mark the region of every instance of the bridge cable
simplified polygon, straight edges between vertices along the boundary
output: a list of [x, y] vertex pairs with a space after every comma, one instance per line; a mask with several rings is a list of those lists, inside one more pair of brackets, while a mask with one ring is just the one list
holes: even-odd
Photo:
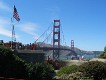
[[[47, 32], [51, 26], [49, 26], [40, 36], [39, 38], [35, 40], [35, 43]], [[52, 24], [53, 24], [53, 23], [52, 22]]]
[[[62, 32], [62, 36], [63, 38], [62, 38], [63, 39], [63, 42], [62, 42], [63, 46], [66, 46], [65, 36], [64, 36], [63, 29], [61, 25], [61, 32]], [[62, 40], [61, 41], [62, 41]]]
[[38, 45], [42, 45], [45, 41], [51, 34], [53, 32], [51, 32], [41, 44]]

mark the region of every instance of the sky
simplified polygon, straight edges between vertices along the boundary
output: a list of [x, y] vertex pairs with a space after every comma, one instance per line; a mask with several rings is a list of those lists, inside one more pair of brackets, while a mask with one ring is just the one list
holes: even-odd
[[[82, 50], [93, 51], [103, 51], [105, 46], [106, 46], [106, 0], [0, 0], [0, 40], [4, 40], [4, 42], [6, 42], [11, 41], [12, 25], [13, 23], [15, 27], [15, 34], [17, 42], [21, 42], [25, 44], [33, 43], [37, 39], [38, 39], [45, 30], [48, 29], [49, 26], [53, 27], [53, 20], [60, 20], [61, 26], [61, 39], [63, 35], [64, 37], [64, 39], [65, 45], [70, 46], [71, 44], [71, 40], [74, 40], [75, 44], [75, 48], [76, 47]], [[13, 8], [14, 4], [18, 12], [20, 19], [20, 21], [19, 22], [14, 19], [12, 24], [11, 19], [13, 15]], [[43, 39], [40, 40], [43, 41]]]

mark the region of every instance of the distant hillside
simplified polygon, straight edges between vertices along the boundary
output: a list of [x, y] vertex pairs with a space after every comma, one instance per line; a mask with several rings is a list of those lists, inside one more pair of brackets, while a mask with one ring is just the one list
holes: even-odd
[[[77, 54], [80, 55], [95, 55], [96, 58], [101, 52], [102, 54], [102, 51], [90, 51], [80, 50], [80, 49], [75, 47], [74, 49]], [[70, 55], [70, 51], [62, 50], [60, 52], [60, 56], [65, 58], [66, 57], [68, 56], [66, 55]], [[49, 44], [39, 42], [36, 44], [38, 44], [43, 47], [43, 46], [48, 47], [53, 47], [51, 46], [53, 45]], [[51, 52], [52, 54], [52, 50], [47, 50], [49, 51], [45, 51], [46, 55], [52, 55]], [[68, 46], [60, 46], [68, 49], [70, 49], [70, 47]]]

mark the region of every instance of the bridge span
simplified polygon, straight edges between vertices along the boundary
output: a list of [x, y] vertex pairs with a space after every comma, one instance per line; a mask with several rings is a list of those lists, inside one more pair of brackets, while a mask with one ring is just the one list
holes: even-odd
[[45, 50], [43, 51], [51, 50], [65, 50], [70, 51], [71, 54], [76, 56], [77, 58], [77, 53], [73, 50], [66, 48], [61, 48], [63, 47], [58, 48], [54, 47], [55, 48], [51, 47], [40, 47], [35, 49], [40, 50]]

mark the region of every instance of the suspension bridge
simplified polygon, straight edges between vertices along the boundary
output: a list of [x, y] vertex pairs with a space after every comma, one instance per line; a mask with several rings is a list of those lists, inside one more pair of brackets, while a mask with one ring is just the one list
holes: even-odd
[[[52, 27], [50, 27], [52, 26], [48, 27], [48, 29], [44, 31], [44, 33], [35, 41], [35, 45], [43, 36], [44, 38], [44, 35], [46, 35], [44, 41], [39, 44], [40, 47], [35, 49], [40, 50], [52, 50], [52, 54], [51, 52], [52, 56], [52, 59], [55, 60], [59, 60], [61, 52], [60, 54], [61, 49], [62, 50], [66, 50], [71, 52], [69, 53], [77, 57], [77, 54], [74, 50], [74, 40], [71, 40], [71, 48], [69, 49], [65, 47], [61, 47], [65, 45], [63, 44], [66, 44], [64, 37], [63, 31], [61, 27], [60, 28], [61, 24], [60, 26], [60, 20], [54, 20]], [[49, 44], [53, 45], [51, 46], [41, 46], [45, 43], [47, 43], [49, 42]], [[61, 38], [61, 34], [62, 32], [62, 36]], [[51, 40], [51, 44], [50, 41], [49, 40]]]
[[[26, 45], [24, 45], [20, 43], [16, 42], [15, 33], [14, 27], [13, 26], [12, 35], [12, 41], [9, 43], [2, 44], [8, 47], [9, 48], [10, 48], [14, 49], [12, 48], [17, 49], [25, 49], [26, 46], [27, 48], [27, 49], [34, 50], [40, 50], [47, 51], [47, 50], [51, 51], [51, 53], [47, 55], [53, 60], [59, 60], [60, 58], [61, 52], [62, 50], [69, 51], [69, 55], [74, 55], [77, 59], [77, 54], [74, 49], [74, 40], [71, 40], [71, 47], [69, 48], [66, 47], [66, 44], [63, 32], [62, 27], [59, 26], [61, 26], [60, 24], [60, 20], [54, 20], [54, 23], [53, 21], [52, 25], [49, 26], [38, 39], [37, 38], [33, 44], [29, 43], [31, 44], [24, 46]], [[3, 42], [4, 41], [0, 42], [3, 43]], [[39, 47], [36, 46], [39, 45]]]

